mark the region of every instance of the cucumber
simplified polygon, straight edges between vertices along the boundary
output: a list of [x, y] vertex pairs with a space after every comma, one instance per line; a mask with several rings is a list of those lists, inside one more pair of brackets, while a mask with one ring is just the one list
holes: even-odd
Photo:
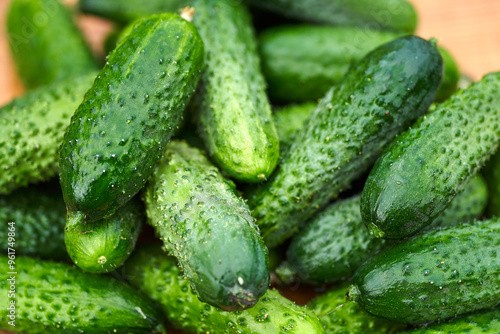
[[407, 326], [400, 323], [391, 321], [373, 316], [363, 311], [357, 304], [350, 301], [346, 301], [346, 293], [348, 289], [348, 284], [346, 283], [335, 287], [329, 291], [319, 296], [315, 299], [307, 304], [307, 308], [314, 312], [320, 320], [327, 334], [364, 334], [368, 333], [375, 334], [389, 334], [398, 333]]
[[374, 50], [352, 68], [340, 83], [329, 91], [305, 125], [305, 129], [298, 134], [290, 148], [290, 154], [285, 157], [272, 179], [250, 195], [249, 203], [261, 229], [264, 240], [269, 247], [276, 246], [295, 233], [299, 225], [311, 217], [372, 166], [375, 160], [398, 133], [405, 129], [416, 119], [425, 112], [433, 100], [441, 80], [442, 68], [442, 59], [433, 44], [415, 36], [406, 36], [384, 45]]
[[287, 106], [277, 109], [273, 114], [273, 118], [280, 142], [280, 155], [283, 157], [287, 152], [293, 140], [303, 128], [304, 124], [317, 107], [317, 104], [313, 103], [303, 103], [305, 104]]
[[0, 221], [4, 223], [4, 228], [0, 229], [0, 240], [6, 240], [0, 246], [3, 255], [8, 253], [8, 233], [7, 224], [13, 222], [16, 238], [16, 250], [18, 255], [38, 256], [42, 258], [58, 260], [67, 259], [66, 249], [64, 243], [64, 227], [66, 219], [66, 210], [60, 189], [55, 190], [49, 189], [47, 184], [43, 184], [39, 186], [32, 186], [22, 190], [18, 190], [7, 196], [0, 196]]
[[138, 200], [131, 200], [126, 204], [115, 212], [111, 217], [90, 223], [81, 222], [77, 219], [69, 219], [66, 224], [64, 241], [69, 255], [75, 264], [83, 270], [88, 272], [97, 273], [106, 273], [114, 270], [122, 265], [131, 253], [134, 248], [138, 238], [144, 216], [143, 207], [142, 203]]
[[448, 99], [457, 89], [461, 74], [458, 65], [456, 61], [449, 51], [439, 45], [438, 49], [443, 59], [444, 65], [444, 70], [443, 79], [440, 86], [436, 96], [436, 102], [442, 102]]
[[199, 134], [204, 142], [211, 158], [230, 176], [242, 182], [260, 182], [268, 178], [276, 166], [279, 158], [279, 139], [272, 119], [270, 107], [265, 88], [265, 81], [260, 71], [260, 61], [257, 53], [256, 42], [249, 15], [246, 9], [241, 3], [229, 0], [199, 0], [194, 3], [195, 13], [193, 23], [197, 26], [206, 45], [205, 70], [191, 105], [197, 121]]
[[245, 202], [234, 194], [234, 184], [224, 179], [219, 172], [198, 149], [192, 148], [182, 142], [173, 141], [167, 145], [164, 159], [158, 164], [145, 192], [146, 211], [149, 225], [153, 225], [158, 236], [163, 240], [166, 250], [177, 258], [180, 266], [201, 301], [228, 311], [232, 311], [253, 306], [269, 287], [269, 276], [268, 252], [261, 239], [257, 228]]
[[378, 159], [365, 184], [362, 195], [361, 206], [362, 216], [372, 234], [377, 237], [392, 238], [401, 238], [409, 236], [428, 225], [442, 212], [447, 208], [455, 196], [469, 179], [484, 165], [486, 161], [496, 150], [500, 141], [500, 72], [487, 74], [482, 80], [455, 94], [436, 109], [420, 119], [414, 126], [397, 138], [394, 145]]
[[417, 13], [411, 3], [405, 0], [359, 0], [355, 1], [349, 0], [247, 0], [248, 3], [264, 8], [282, 15], [301, 20], [331, 25], [356, 26], [365, 29], [392, 30], [410, 34], [414, 33], [417, 25]]
[[[15, 259], [14, 269], [8, 265], [8, 257], [1, 255], [0, 260], [0, 290], [2, 294], [0, 301], [0, 328], [33, 334], [60, 333], [68, 334], [87, 333], [91, 334], [114, 333], [148, 333], [165, 332], [161, 323], [161, 315], [152, 302], [127, 285], [109, 276], [101, 276], [84, 273], [78, 269], [68, 265], [18, 256]], [[10, 321], [14, 321], [15, 327], [11, 325]]]
[[179, 124], [184, 110], [194, 90], [202, 71], [204, 50], [202, 40], [192, 24], [174, 14], [158, 14], [137, 21], [131, 31], [108, 57], [107, 63], [71, 119], [71, 123], [65, 134], [60, 150], [60, 176], [63, 193], [70, 217], [81, 215], [87, 223], [108, 217], [129, 200], [144, 186], [156, 163], [161, 158], [164, 147]]
[[181, 328], [187, 333], [261, 334], [266, 333], [315, 334], [324, 332], [321, 325], [316, 317], [304, 307], [300, 307], [280, 295], [277, 291], [269, 290], [254, 307], [243, 311], [229, 312], [223, 311], [201, 302], [189, 288], [189, 281], [185, 279], [174, 258], [161, 251], [159, 247], [147, 247], [136, 251], [125, 265], [126, 272], [132, 285], [135, 286], [152, 299], [160, 304], [163, 312], [175, 328]]
[[[317, 285], [336, 282], [351, 277], [355, 270], [366, 260], [394, 243], [388, 243], [383, 239], [379, 239], [370, 235], [363, 222], [360, 211], [360, 196], [356, 195], [350, 198], [336, 202], [311, 219], [299, 233], [293, 237], [287, 251], [287, 267], [305, 283]], [[456, 196], [449, 207], [430, 224], [427, 229], [442, 228], [468, 222], [480, 217], [485, 208], [487, 201], [487, 191], [484, 179], [478, 175], [470, 180], [463, 192]]]
[[348, 298], [356, 302], [366, 311], [374, 315], [406, 323], [422, 323], [445, 319], [476, 310], [489, 308], [500, 304], [500, 278], [498, 274], [500, 259], [497, 255], [500, 244], [500, 219], [492, 220], [438, 230], [433, 230], [416, 236], [397, 245], [367, 261], [357, 270], [348, 293]]
[[146, 1], [134, 0], [80, 0], [79, 3], [80, 8], [83, 13], [95, 15], [125, 24], [142, 17], [154, 14], [169, 12], [178, 14], [180, 9], [189, 5], [194, 1], [188, 0], [150, 0]]
[[324, 96], [330, 88], [344, 76], [351, 65], [361, 59], [372, 50], [403, 35], [402, 33], [364, 29], [353, 27], [340, 27], [305, 25], [290, 25], [288, 26], [281, 26], [264, 31], [259, 37], [259, 48], [262, 60], [262, 69], [268, 84], [268, 92], [271, 100], [279, 102], [295, 102], [314, 101]]
[[496, 152], [487, 163], [483, 171], [483, 173], [486, 179], [488, 187], [489, 197], [486, 213], [488, 217], [500, 216], [500, 152]]
[[25, 87], [30, 89], [67, 79], [80, 76], [98, 70], [96, 63], [89, 48], [75, 24], [68, 10], [57, 0], [11, 0], [7, 17], [7, 32], [11, 50], [21, 79]]
[[0, 194], [8, 194], [21, 187], [25, 187], [29, 184], [48, 180], [58, 174], [58, 147], [62, 141], [65, 129], [69, 125], [72, 114], [82, 100], [85, 93], [92, 84], [95, 74], [93, 73], [82, 77], [70, 79], [33, 90], [14, 100], [7, 105], [0, 108], [0, 123], [3, 130], [0, 133], [0, 164], [1, 168], [0, 179]]
[[401, 334], [446, 334], [450, 333], [457, 334], [498, 334], [500, 331], [500, 308], [494, 308], [496, 309], [482, 311], [441, 323], [434, 323], [429, 325], [404, 332], [399, 333]]

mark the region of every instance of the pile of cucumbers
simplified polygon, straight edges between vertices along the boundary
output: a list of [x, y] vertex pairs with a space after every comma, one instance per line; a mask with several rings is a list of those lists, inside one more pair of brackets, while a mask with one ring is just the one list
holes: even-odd
[[[24, 333], [163, 333], [179, 330], [188, 333], [278, 334], [403, 333], [500, 333], [500, 153], [500, 72], [490, 73], [467, 87], [457, 88], [462, 75], [453, 57], [434, 39], [426, 40], [414, 35], [418, 20], [414, 7], [406, 0], [82, 0], [72, 9], [55, 0], [11, 0], [7, 18], [7, 29], [12, 55], [27, 93], [0, 108], [0, 217], [4, 225], [0, 232], [0, 330]], [[75, 11], [102, 17], [116, 22], [105, 46], [111, 51], [104, 58], [92, 53], [74, 22]], [[318, 297], [306, 305], [299, 306], [277, 292], [291, 284], [313, 286]]]

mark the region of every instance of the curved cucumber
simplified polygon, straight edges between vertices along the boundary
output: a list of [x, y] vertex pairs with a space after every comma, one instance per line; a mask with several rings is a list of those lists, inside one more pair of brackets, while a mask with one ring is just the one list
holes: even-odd
[[449, 51], [439, 45], [438, 49], [443, 59], [444, 65], [444, 70], [443, 79], [440, 86], [436, 96], [436, 102], [442, 102], [448, 99], [457, 89], [461, 74], [458, 65], [456, 61]]
[[192, 105], [193, 111], [197, 114], [198, 130], [212, 159], [229, 175], [240, 181], [247, 182], [261, 182], [271, 175], [279, 159], [279, 139], [272, 119], [270, 105], [266, 94], [264, 78], [260, 71], [260, 62], [257, 52], [255, 37], [247, 10], [240, 2], [228, 0], [199, 0], [194, 3], [195, 13], [193, 23], [197, 26], [206, 46], [206, 67]]
[[476, 310], [490, 308], [500, 303], [500, 278], [498, 274], [500, 259], [497, 255], [500, 244], [500, 220], [496, 219], [468, 225], [462, 225], [444, 229], [430, 231], [407, 240], [372, 258], [358, 269], [353, 279], [353, 284], [349, 290], [349, 298], [358, 303], [364, 310], [377, 316], [407, 323], [421, 323], [445, 319]]
[[434, 99], [442, 75], [442, 59], [433, 44], [414, 36], [401, 38], [377, 48], [354, 66], [339, 84], [330, 90], [320, 103], [292, 144], [289, 155], [285, 157], [272, 179], [250, 196], [250, 207], [253, 209], [266, 244], [271, 247], [276, 246], [295, 233], [299, 225], [311, 217], [367, 170], [397, 134], [405, 129], [416, 119], [425, 112]]
[[202, 301], [225, 310], [232, 311], [253, 306], [269, 287], [269, 276], [268, 252], [261, 239], [257, 228], [243, 199], [237, 197], [234, 192], [234, 185], [225, 180], [219, 172], [198, 149], [192, 148], [182, 142], [173, 141], [167, 145], [164, 158], [158, 165], [146, 189], [145, 198], [148, 220], [164, 243], [168, 252], [176, 257], [185, 275], [191, 282], [193, 289]]
[[65, 242], [67, 251], [74, 263], [84, 271], [95, 273], [104, 273], [112, 271], [123, 264], [134, 248], [137, 241], [143, 220], [145, 218], [142, 203], [138, 200], [131, 200], [108, 218], [103, 219], [90, 223], [77, 219], [82, 217], [82, 215], [76, 215], [66, 223], [64, 243]]
[[195, 294], [189, 289], [189, 281], [185, 279], [174, 258], [161, 251], [159, 247], [150, 247], [138, 250], [125, 265], [131, 283], [152, 299], [160, 304], [165, 315], [176, 328], [181, 328], [188, 333], [262, 334], [267, 333], [314, 334], [324, 333], [321, 325], [316, 317], [304, 307], [300, 307], [280, 295], [277, 291], [268, 290], [254, 307], [242, 311], [226, 312], [199, 301]]
[[70, 12], [57, 0], [11, 0], [7, 19], [7, 32], [13, 57], [18, 69], [19, 74], [26, 88], [32, 88], [87, 74], [98, 69], [90, 50], [72, 19]]
[[95, 73], [86, 76], [70, 79], [33, 90], [14, 100], [9, 104], [0, 108], [0, 123], [2, 127], [0, 134], [0, 194], [8, 194], [18, 188], [49, 179], [56, 176], [58, 171], [58, 149], [63, 139], [65, 130], [69, 125], [72, 114], [81, 102], [86, 92], [91, 85], [95, 77]]
[[[161, 332], [165, 333], [161, 322], [161, 316], [154, 304], [129, 286], [108, 276], [101, 276], [84, 273], [72, 266], [46, 261], [46, 262], [19, 256], [15, 259], [15, 274], [6, 274], [12, 271], [8, 264], [8, 258], [0, 255], [0, 290], [3, 296], [0, 300], [0, 328], [33, 334], [48, 334], [53, 333], [70, 334], [87, 333], [91, 334], [114, 333], [132, 333], [141, 334]], [[9, 324], [11, 311], [7, 308], [15, 304], [15, 327]], [[7, 295], [13, 290], [11, 284], [15, 285], [13, 298]], [[9, 280], [13, 275], [15, 280]]]
[[184, 110], [195, 88], [203, 67], [203, 43], [194, 26], [177, 15], [169, 14], [161, 14], [138, 20], [130, 32], [110, 55], [105, 66], [73, 116], [60, 149], [60, 177], [65, 201], [71, 216], [83, 213], [88, 223], [109, 216], [129, 200], [144, 186], [156, 163], [162, 157], [163, 149], [180, 122]]
[[319, 296], [315, 299], [307, 304], [307, 308], [314, 312], [321, 322], [327, 334], [364, 334], [368, 333], [375, 334], [392, 334], [397, 333], [406, 327], [406, 325], [373, 316], [365, 312], [354, 302], [346, 301], [346, 293], [348, 289], [348, 283], [339, 286]]
[[424, 117], [415, 125], [396, 139], [396, 144], [379, 158], [364, 186], [361, 205], [362, 216], [371, 231], [376, 237], [401, 238], [409, 236], [428, 225], [442, 212], [447, 208], [455, 195], [497, 149], [500, 137], [500, 72], [487, 74], [482, 80], [457, 93]]
[[290, 146], [294, 139], [303, 128], [306, 121], [315, 110], [318, 104], [313, 103], [305, 103], [298, 105], [293, 105], [280, 108], [274, 111], [273, 118], [280, 142], [280, 146], [281, 156], [283, 156], [287, 153]]
[[335, 25], [354, 26], [366, 29], [393, 30], [411, 34], [415, 31], [417, 24], [417, 13], [411, 3], [405, 0], [358, 0], [354, 1], [350, 0], [247, 0], [247, 2], [283, 15], [301, 20], [319, 23]]

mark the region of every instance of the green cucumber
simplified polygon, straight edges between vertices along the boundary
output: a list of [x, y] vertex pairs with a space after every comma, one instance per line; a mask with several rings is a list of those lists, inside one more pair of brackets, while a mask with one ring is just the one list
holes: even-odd
[[[311, 284], [318, 285], [337, 282], [351, 277], [355, 270], [366, 260], [383, 249], [393, 244], [371, 236], [365, 227], [360, 212], [360, 196], [356, 195], [350, 198], [336, 202], [314, 217], [292, 239], [287, 251], [287, 259], [286, 266], [304, 282]], [[485, 208], [487, 201], [487, 191], [484, 179], [478, 175], [470, 180], [463, 191], [456, 196], [449, 207], [430, 224], [427, 229], [442, 228], [468, 222], [480, 217]]]
[[11, 0], [7, 19], [7, 32], [13, 57], [18, 69], [19, 74], [25, 87], [30, 89], [71, 78], [85, 75], [98, 69], [90, 50], [72, 19], [70, 12], [57, 0]]
[[414, 33], [417, 25], [417, 13], [411, 3], [405, 0], [358, 0], [354, 1], [350, 0], [247, 0], [248, 3], [258, 6], [285, 16], [295, 18], [301, 20], [324, 24], [350, 26], [356, 26], [365, 29], [392, 30], [410, 34]]
[[73, 116], [60, 149], [60, 176], [63, 193], [70, 217], [83, 213], [87, 222], [95, 221], [109, 216], [134, 196], [146, 183], [171, 136], [180, 123], [183, 112], [193, 93], [202, 71], [204, 51], [202, 39], [192, 24], [174, 14], [158, 14], [137, 21], [131, 31], [110, 55], [105, 66]]
[[79, 3], [80, 8], [83, 13], [95, 15], [125, 24], [142, 17], [154, 14], [169, 12], [178, 14], [180, 9], [189, 5], [194, 1], [186, 0], [150, 0], [146, 1], [136, 0], [80, 0]]
[[201, 301], [228, 311], [247, 308], [253, 306], [269, 287], [269, 276], [268, 252], [261, 239], [257, 228], [245, 202], [234, 194], [234, 184], [224, 179], [219, 172], [198, 149], [192, 148], [182, 142], [173, 141], [167, 145], [164, 158], [158, 165], [146, 188], [145, 199], [148, 220], [164, 243], [166, 250], [177, 258], [182, 269]]
[[492, 310], [486, 310], [457, 318], [446, 322], [438, 323], [433, 323], [429, 325], [400, 333], [401, 334], [496, 334], [500, 333], [500, 308], [496, 308]]
[[498, 150], [491, 158], [487, 163], [483, 171], [483, 173], [486, 179], [488, 187], [489, 197], [486, 213], [489, 217], [500, 216], [500, 153]]
[[260, 62], [257, 52], [256, 42], [249, 15], [245, 7], [239, 2], [228, 0], [197, 0], [194, 5], [195, 13], [193, 22], [198, 28], [206, 46], [206, 67], [191, 106], [197, 118], [198, 131], [205, 144], [210, 156], [228, 175], [242, 182], [260, 182], [268, 178], [276, 166], [279, 158], [279, 139], [272, 119], [270, 107], [265, 88], [265, 81], [260, 71]]
[[287, 153], [290, 146], [297, 134], [303, 129], [304, 125], [307, 120], [317, 107], [317, 104], [313, 103], [303, 103], [305, 104], [285, 106], [274, 111], [273, 118], [280, 142], [280, 153], [282, 157]]
[[90, 223], [83, 222], [77, 219], [79, 216], [73, 217], [66, 224], [64, 241], [66, 245], [67, 251], [74, 263], [85, 271], [95, 273], [105, 273], [110, 272], [122, 265], [131, 253], [136, 244], [144, 217], [143, 206], [139, 200], [131, 200], [108, 218], [103, 219]]
[[394, 145], [378, 159], [364, 186], [361, 204], [362, 217], [373, 235], [386, 238], [401, 238], [409, 236], [428, 225], [442, 212], [447, 208], [454, 197], [472, 176], [484, 165], [486, 161], [496, 150], [500, 141], [500, 72], [487, 74], [482, 80], [455, 94], [436, 109], [420, 119], [415, 125], [397, 138]]
[[366, 311], [377, 316], [407, 323], [422, 323], [445, 319], [476, 310], [489, 308], [500, 304], [500, 277], [498, 273], [500, 266], [500, 258], [497, 254], [500, 246], [500, 219], [493, 220], [429, 231], [402, 242], [367, 261], [357, 270], [348, 293], [348, 298], [356, 302]]
[[58, 149], [73, 112], [81, 102], [85, 93], [92, 84], [95, 77], [95, 73], [86, 76], [70, 79], [33, 90], [14, 100], [9, 104], [0, 108], [0, 124], [2, 128], [0, 135], [0, 194], [8, 194], [18, 188], [49, 179], [56, 176], [58, 171]]
[[259, 37], [259, 47], [262, 60], [262, 68], [268, 84], [268, 92], [271, 100], [282, 102], [293, 102], [314, 101], [322, 97], [337, 82], [346, 74], [352, 64], [358, 61], [375, 48], [402, 36], [401, 33], [364, 29], [353, 27], [341, 27], [302, 25], [291, 25], [289, 26], [281, 26], [264, 31]]
[[250, 195], [250, 205], [261, 229], [266, 244], [270, 247], [276, 246], [295, 233], [299, 225], [310, 218], [327, 204], [342, 191], [348, 188], [353, 181], [367, 171], [389, 143], [402, 131], [427, 110], [433, 100], [441, 80], [442, 68], [442, 60], [434, 44], [414, 36], [406, 36], [384, 45], [374, 50], [352, 68], [340, 83], [331, 89], [305, 124], [305, 129], [296, 136], [288, 154], [271, 180]]
[[2, 255], [0, 259], [0, 290], [2, 294], [0, 301], [0, 328], [11, 331], [38, 334], [59, 333], [63, 334], [92, 333], [98, 334], [107, 333], [148, 333], [165, 332], [161, 323], [161, 315], [152, 302], [127, 285], [109, 276], [101, 276], [85, 273], [69, 265], [17, 256], [11, 268], [7, 257]]
[[440, 86], [436, 96], [436, 102], [442, 102], [448, 99], [457, 89], [461, 74], [458, 65], [456, 61], [449, 51], [439, 45], [438, 49], [443, 59], [444, 65], [444, 70], [443, 79]]
[[0, 246], [3, 255], [8, 253], [8, 234], [7, 223], [13, 222], [16, 238], [16, 250], [18, 255], [38, 256], [42, 258], [58, 260], [63, 259], [67, 259], [67, 255], [64, 240], [64, 227], [66, 219], [66, 211], [65, 204], [59, 189], [55, 190], [49, 189], [45, 183], [39, 186], [32, 186], [25, 189], [18, 190], [9, 195], [0, 196], [0, 221], [4, 223], [4, 228], [0, 229], [0, 240], [6, 240]]
[[314, 334], [324, 333], [321, 325], [316, 317], [304, 307], [300, 307], [280, 295], [277, 291], [268, 290], [255, 306], [247, 310], [232, 312], [223, 311], [201, 302], [189, 288], [189, 281], [185, 279], [174, 258], [161, 251], [159, 247], [150, 247], [141, 249], [134, 253], [125, 266], [129, 281], [146, 295], [160, 304], [164, 314], [176, 328], [181, 328], [187, 333], [263, 334], [267, 333]]
[[314, 312], [320, 320], [327, 334], [363, 334], [367, 333], [374, 334], [392, 334], [397, 333], [407, 325], [372, 316], [365, 312], [355, 303], [350, 301], [346, 301], [346, 293], [349, 285], [345, 283], [326, 292], [307, 304], [307, 308]]

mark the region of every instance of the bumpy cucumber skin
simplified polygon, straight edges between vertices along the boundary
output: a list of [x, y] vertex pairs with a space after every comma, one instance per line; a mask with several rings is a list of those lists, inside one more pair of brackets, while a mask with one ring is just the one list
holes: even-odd
[[474, 174], [484, 165], [486, 161], [496, 150], [500, 141], [500, 72], [487, 74], [482, 80], [455, 94], [436, 109], [420, 119], [415, 125], [397, 138], [391, 148], [378, 159], [368, 178], [363, 189], [361, 207], [362, 216], [369, 229], [376, 237], [393, 238], [401, 238], [409, 236], [431, 223], [433, 219], [447, 208], [455, 195]]
[[85, 75], [98, 69], [90, 50], [72, 19], [71, 14], [58, 0], [13, 0], [10, 4], [7, 20], [7, 31], [13, 58], [16, 63], [20, 77], [25, 87], [30, 89], [78, 76]]
[[275, 110], [273, 114], [273, 118], [280, 142], [280, 154], [282, 157], [287, 154], [289, 148], [294, 139], [303, 128], [307, 120], [317, 107], [317, 103], [305, 103], [303, 104], [286, 106]]
[[446, 100], [457, 90], [459, 81], [461, 74], [457, 63], [454, 58], [448, 50], [440, 46], [439, 45], [438, 49], [443, 59], [444, 66], [444, 70], [443, 79], [436, 95], [436, 102], [442, 102]]
[[297, 231], [298, 226], [326, 205], [331, 199], [350, 186], [350, 183], [366, 171], [398, 133], [405, 129], [416, 119], [425, 112], [434, 99], [442, 75], [442, 61], [440, 55], [432, 44], [415, 36], [401, 38], [377, 48], [351, 69], [341, 82], [329, 91], [298, 135], [280, 166], [269, 182], [250, 195], [250, 205], [261, 229], [266, 244], [270, 247], [276, 246]]
[[66, 208], [60, 191], [45, 189], [45, 184], [37, 187], [33, 186], [25, 189], [19, 190], [7, 196], [0, 196], [0, 221], [3, 222], [5, 228], [0, 230], [0, 238], [6, 241], [0, 247], [2, 254], [7, 254], [8, 249], [8, 235], [7, 222], [14, 222], [16, 238], [16, 251], [17, 255], [22, 255], [37, 256], [48, 259], [66, 259], [67, 255], [64, 243], [64, 226], [66, 219]]
[[361, 59], [372, 50], [403, 35], [399, 33], [349, 27], [339, 27], [304, 25], [292, 25], [272, 28], [262, 33], [259, 37], [259, 47], [262, 60], [262, 69], [268, 84], [268, 93], [272, 101], [285, 102], [295, 102], [314, 101], [324, 96], [329, 89], [345, 75], [351, 65]]
[[60, 82], [33, 90], [14, 100], [9, 104], [0, 108], [0, 125], [2, 129], [0, 133], [0, 194], [8, 194], [18, 188], [27, 186], [29, 184], [48, 180], [58, 174], [58, 149], [64, 135], [65, 130], [70, 123], [70, 118], [95, 78], [95, 73], [92, 74]]
[[141, 17], [160, 13], [169, 12], [178, 14], [180, 9], [192, 4], [193, 1], [187, 0], [150, 0], [146, 1], [136, 0], [129, 0], [125, 1], [121, 0], [80, 0], [79, 5], [82, 12], [95, 15], [125, 24]]
[[257, 52], [256, 42], [249, 15], [245, 7], [237, 1], [225, 0], [199, 0], [194, 3], [195, 13], [193, 23], [198, 27], [206, 46], [205, 70], [192, 103], [193, 113], [197, 115], [198, 131], [211, 157], [228, 175], [242, 182], [260, 182], [265, 180], [275, 168], [279, 159], [279, 139], [273, 122], [264, 79], [260, 69], [260, 62]]
[[375, 317], [365, 312], [355, 303], [350, 301], [346, 301], [346, 295], [349, 285], [345, 283], [319, 296], [315, 299], [307, 304], [307, 308], [314, 312], [321, 322], [327, 334], [364, 334], [368, 333], [375, 334], [390, 334], [397, 333], [406, 327], [406, 325], [381, 318]]
[[434, 323], [427, 326], [408, 331], [402, 332], [399, 334], [496, 334], [500, 333], [500, 309], [498, 308], [488, 311], [483, 310], [483, 311], [454, 319], [441, 323]]
[[66, 225], [64, 243], [65, 241], [67, 251], [74, 263], [84, 271], [95, 273], [105, 273], [110, 272], [121, 266], [130, 255], [136, 244], [142, 224], [145, 219], [144, 208], [141, 202], [137, 199], [133, 199], [119, 209], [110, 217], [90, 223], [76, 219], [68, 221]]
[[174, 258], [167, 255], [158, 247], [151, 246], [136, 251], [125, 265], [126, 272], [131, 283], [153, 300], [160, 304], [164, 314], [175, 327], [190, 333], [258, 334], [269, 333], [314, 334], [324, 333], [321, 325], [317, 318], [304, 307], [300, 307], [283, 297], [276, 291], [269, 289], [255, 306], [247, 310], [232, 312], [226, 312], [213, 307], [200, 301], [190, 289], [189, 281], [185, 279]]
[[417, 25], [417, 13], [411, 3], [405, 0], [397, 0], [393, 1], [383, 0], [356, 0], [358, 1], [347, 0], [247, 0], [247, 2], [283, 15], [301, 20], [325, 24], [349, 26], [355, 26], [366, 29], [390, 30], [403, 32], [409, 34], [413, 34]]
[[41, 261], [25, 257], [16, 256], [15, 263], [15, 298], [16, 312], [15, 327], [8, 324], [7, 311], [9, 300], [7, 293], [10, 288], [10, 283], [6, 280], [12, 276], [6, 273], [13, 271], [8, 268], [8, 258], [0, 255], [0, 290], [3, 296], [0, 300], [0, 328], [33, 334], [60, 333], [68, 334], [87, 333], [133, 333], [140, 334], [165, 332], [160, 322], [162, 318], [154, 304], [129, 286], [109, 276], [101, 276], [84, 273], [77, 268], [64, 264], [47, 261]]
[[169, 14], [160, 14], [139, 20], [128, 36], [124, 38], [110, 55], [106, 64], [72, 118], [60, 149], [60, 176], [65, 202], [70, 212], [84, 212], [86, 221], [91, 222], [111, 215], [143, 187], [163, 153], [163, 149], [180, 122], [184, 110], [202, 73], [204, 52], [202, 40], [194, 26], [177, 15]]
[[500, 216], [500, 152], [496, 152], [487, 163], [483, 171], [483, 173], [486, 179], [488, 187], [489, 197], [488, 203], [486, 211], [486, 215], [490, 217], [496, 216]]
[[430, 231], [411, 238], [370, 259], [358, 269], [353, 279], [353, 284], [349, 289], [349, 298], [358, 303], [365, 311], [381, 317], [407, 323], [421, 323], [445, 319], [476, 310], [492, 307], [500, 303], [500, 278], [497, 271], [500, 266], [500, 258], [497, 254], [500, 244], [500, 219]]
[[234, 194], [234, 185], [225, 180], [219, 172], [198, 149], [192, 148], [182, 142], [173, 141], [167, 145], [164, 159], [159, 163], [146, 189], [145, 198], [148, 223], [155, 227], [156, 232], [163, 241], [168, 252], [176, 257], [187, 278], [191, 281], [193, 289], [202, 301], [225, 310], [233, 311], [253, 306], [269, 287], [269, 276], [268, 252], [261, 239], [256, 225], [245, 202]]

